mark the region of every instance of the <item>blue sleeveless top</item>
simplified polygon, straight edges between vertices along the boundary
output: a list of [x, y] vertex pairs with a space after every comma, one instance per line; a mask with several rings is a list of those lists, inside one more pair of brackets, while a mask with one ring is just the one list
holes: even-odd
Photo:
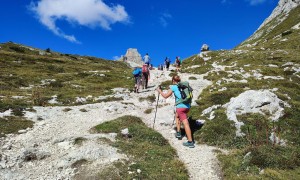
[[[181, 95], [177, 85], [170, 85], [170, 88], [173, 92], [175, 96], [175, 101], [177, 102], [181, 97]], [[190, 104], [185, 104], [181, 103], [177, 105], [176, 104], [176, 108], [187, 108], [189, 109], [191, 107]]]

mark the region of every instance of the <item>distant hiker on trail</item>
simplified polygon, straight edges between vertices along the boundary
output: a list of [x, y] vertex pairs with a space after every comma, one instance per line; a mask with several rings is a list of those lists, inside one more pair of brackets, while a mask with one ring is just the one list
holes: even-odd
[[164, 68], [163, 64], [160, 64], [160, 70], [163, 70], [163, 66]]
[[141, 68], [137, 67], [135, 67], [132, 73], [134, 77], [135, 86], [134, 88], [134, 92], [138, 93], [139, 88], [141, 84], [142, 72]]
[[142, 81], [143, 85], [143, 88], [146, 89], [147, 89], [148, 85], [148, 80], [150, 77], [150, 73], [149, 68], [147, 64], [144, 64], [142, 68], [142, 72], [143, 78], [142, 77], [143, 83]]
[[178, 138], [182, 138], [180, 130], [180, 123], [183, 123], [187, 138], [188, 141], [183, 143], [183, 145], [188, 147], [193, 148], [195, 147], [192, 137], [190, 126], [188, 120], [188, 118], [187, 113], [188, 113], [191, 106], [190, 102], [182, 103], [182, 98], [181, 93], [179, 90], [179, 85], [181, 80], [179, 76], [177, 75], [176, 75], [172, 77], [172, 81], [173, 85], [170, 86], [170, 88], [167, 93], [163, 93], [161, 89], [157, 87], [157, 91], [165, 98], [166, 98], [170, 97], [174, 92], [176, 104], [176, 126], [177, 130], [176, 137]]
[[182, 69], [180, 69], [181, 63], [181, 61], [179, 57], [177, 56], [175, 60], [176, 68], [177, 73], [178, 72]]
[[148, 65], [148, 67], [151, 61], [151, 59], [149, 55], [148, 54], [147, 52], [146, 54], [143, 58], [144, 63]]
[[150, 64], [149, 70], [153, 70], [153, 64]]
[[168, 72], [170, 64], [171, 61], [169, 57], [166, 57], [165, 62], [166, 68]]

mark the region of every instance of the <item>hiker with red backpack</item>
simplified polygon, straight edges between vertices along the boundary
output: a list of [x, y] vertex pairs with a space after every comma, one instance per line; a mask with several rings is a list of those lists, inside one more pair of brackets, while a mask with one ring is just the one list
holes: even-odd
[[183, 143], [183, 145], [188, 147], [190, 148], [194, 148], [195, 146], [192, 138], [192, 134], [188, 119], [187, 113], [188, 113], [191, 106], [192, 92], [192, 90], [188, 83], [189, 82], [181, 82], [180, 76], [176, 75], [172, 77], [172, 81], [173, 85], [171, 85], [169, 90], [165, 93], [163, 93], [160, 87], [156, 89], [159, 93], [161, 95], [165, 98], [171, 97], [173, 93], [175, 95], [176, 109], [176, 115], [175, 113], [176, 119], [176, 127], [177, 131], [175, 136], [177, 137], [175, 138], [181, 139], [182, 137], [180, 130], [181, 123], [183, 123], [185, 131], [187, 138], [188, 141]]
[[144, 64], [142, 67], [142, 77], [143, 75], [142, 79], [143, 83], [142, 81], [143, 85], [143, 88], [146, 89], [147, 89], [148, 85], [148, 80], [150, 77], [150, 73], [149, 69], [148, 64]]

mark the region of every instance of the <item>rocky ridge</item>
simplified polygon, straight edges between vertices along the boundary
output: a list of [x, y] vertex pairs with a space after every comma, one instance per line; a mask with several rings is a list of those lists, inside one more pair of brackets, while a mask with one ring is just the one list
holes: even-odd
[[[277, 6], [273, 11], [269, 17], [263, 22], [250, 38], [249, 38], [242, 44], [248, 44], [246, 43], [252, 40], [259, 39], [265, 34], [271, 31], [277, 26], [285, 20], [289, 14], [289, 12], [300, 5], [300, 0], [280, 0]], [[274, 23], [270, 24], [271, 21], [274, 21]]]

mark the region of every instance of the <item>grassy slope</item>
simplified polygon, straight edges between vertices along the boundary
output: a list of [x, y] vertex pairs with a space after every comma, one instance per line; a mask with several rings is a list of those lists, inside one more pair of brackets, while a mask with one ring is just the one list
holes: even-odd
[[[43, 102], [36, 102], [35, 95], [39, 94], [41, 99], [45, 100], [43, 103], [47, 104], [46, 100], [51, 99], [51, 96], [56, 95], [58, 96], [58, 100], [62, 105], [75, 104], [75, 97], [84, 97], [91, 95], [94, 97], [110, 94], [112, 88], [119, 87], [132, 87], [132, 81], [126, 77], [131, 77], [130, 70], [124, 63], [114, 61], [110, 61], [98, 58], [82, 56], [54, 53], [43, 55], [39, 55], [37, 50], [28, 50], [28, 49], [12, 43], [1, 44], [0, 57], [0, 65], [1, 69], [0, 73], [1, 81], [1, 95], [5, 97], [8, 101], [13, 101], [12, 96], [24, 96], [24, 102], [30, 105], [41, 105]], [[33, 85], [33, 88], [27, 89], [20, 89], [20, 87], [28, 87]], [[42, 80], [48, 80], [46, 85], [42, 85]]]
[[[245, 126], [242, 130], [247, 134], [247, 137], [241, 138], [235, 138], [235, 128], [233, 123], [228, 120], [225, 113], [225, 109], [219, 107], [215, 112], [215, 117], [212, 121], [208, 121], [200, 131], [196, 131], [194, 135], [196, 141], [233, 149], [232, 153], [228, 156], [222, 155], [219, 156], [223, 167], [225, 179], [258, 179], [262, 178], [266, 179], [273, 178], [278, 179], [299, 178], [300, 155], [299, 151], [300, 143], [299, 139], [300, 133], [300, 123], [299, 119], [300, 115], [300, 83], [299, 73], [295, 73], [292, 67], [297, 65], [292, 65], [282, 66], [289, 61], [298, 64], [298, 69], [300, 62], [300, 30], [290, 29], [300, 22], [300, 6], [292, 11], [287, 19], [268, 33], [264, 33], [261, 38], [245, 42], [231, 51], [215, 51], [209, 52], [205, 55], [212, 58], [208, 61], [204, 62], [204, 60], [196, 55], [192, 56], [184, 61], [183, 66], [185, 72], [196, 73], [200, 74], [209, 72], [205, 78], [210, 80], [214, 83], [204, 90], [197, 101], [199, 106], [193, 107], [190, 114], [194, 120], [200, 117], [202, 111], [207, 108], [218, 104], [222, 105], [228, 102], [232, 98], [249, 89], [268, 89], [279, 88], [275, 93], [281, 99], [291, 105], [291, 108], [285, 108], [285, 114], [277, 123], [271, 123], [267, 120], [268, 116], [263, 116], [259, 114], [247, 114], [239, 118], [244, 120]], [[287, 147], [276, 146], [267, 141], [270, 132], [275, 126], [278, 130], [275, 134], [288, 141]], [[284, 78], [284, 80], [263, 79], [259, 80], [253, 77], [255, 71], [265, 76], [279, 76]], [[223, 70], [217, 72], [211, 71], [213, 69], [213, 63], [227, 67]], [[231, 79], [238, 80], [246, 79], [248, 83], [240, 82], [227, 82], [223, 79]], [[260, 169], [265, 169], [265, 173], [259, 176]], [[233, 74], [228, 71], [239, 71], [241, 74]], [[248, 73], [253, 76], [246, 78], [242, 76]], [[245, 46], [246, 43], [253, 44], [257, 44], [254, 46]], [[244, 156], [249, 152], [252, 152], [249, 157]], [[193, 68], [188, 68], [197, 65], [201, 67]], [[208, 115], [200, 118], [208, 119]], [[218, 91], [223, 88], [227, 90]], [[275, 22], [270, 22], [268, 26]], [[277, 68], [272, 66], [277, 64]], [[265, 31], [264, 27], [261, 31]]]
[[[76, 97], [86, 97], [90, 95], [93, 96], [84, 103], [91, 103], [96, 102], [94, 98], [112, 93], [111, 89], [118, 87], [128, 88], [133, 87], [133, 82], [131, 79], [131, 69], [125, 64], [121, 62], [111, 61], [93, 57], [63, 54], [35, 49], [9, 42], [1, 45], [0, 54], [0, 113], [9, 109], [13, 110], [13, 114], [19, 117], [23, 115], [23, 110], [34, 105], [41, 105], [45, 106], [52, 105], [47, 102], [55, 95], [57, 96], [58, 105], [69, 105], [80, 104], [76, 101]], [[6, 124], [0, 127], [0, 133], [11, 132]], [[47, 81], [43, 85], [42, 81]], [[10, 127], [14, 127], [14, 122]], [[16, 96], [21, 97], [22, 98], [16, 98]]]

